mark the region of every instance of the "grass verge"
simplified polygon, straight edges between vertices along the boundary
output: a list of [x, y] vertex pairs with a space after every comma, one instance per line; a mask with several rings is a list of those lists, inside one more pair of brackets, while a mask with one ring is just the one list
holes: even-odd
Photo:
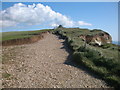
[[42, 30], [30, 31], [23, 31], [9, 32], [2, 32], [2, 41], [11, 40], [15, 39], [26, 38], [31, 37], [35, 35], [39, 35], [40, 33], [48, 31], [52, 31], [52, 29], [46, 29]]
[[[90, 34], [94, 33], [94, 31], [95, 30], [91, 31], [90, 31], [87, 29], [85, 30], [77, 28], [58, 28], [54, 30], [54, 33], [61, 36], [64, 39], [66, 39], [69, 47], [73, 52], [73, 60], [79, 64], [87, 68], [94, 73], [98, 75], [101, 79], [105, 80], [108, 84], [118, 89], [119, 87], [120, 89], [120, 61], [118, 56], [120, 55], [119, 47], [117, 45], [109, 44], [104, 45], [100, 47], [98, 47], [91, 45], [87, 44], [85, 47], [85, 42], [78, 37], [78, 36], [82, 34], [82, 35], [87, 33], [88, 35], [89, 33], [90, 32]], [[96, 33], [102, 32], [100, 31], [102, 30], [98, 31], [100, 30], [96, 31], [95, 32]]]

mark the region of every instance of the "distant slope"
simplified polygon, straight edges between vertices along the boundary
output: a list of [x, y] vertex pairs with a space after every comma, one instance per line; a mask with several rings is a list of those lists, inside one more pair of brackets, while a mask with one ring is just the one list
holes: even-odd
[[46, 29], [44, 30], [29, 31], [25, 31], [13, 32], [3, 32], [2, 35], [2, 41], [1, 39], [0, 44], [2, 44], [4, 46], [17, 45], [28, 44], [36, 42], [39, 40], [42, 40], [40, 39], [44, 38], [44, 34], [45, 34], [49, 31], [53, 31], [50, 29]]
[[2, 41], [10, 40], [17, 39], [30, 37], [38, 34], [42, 32], [50, 31], [50, 29], [45, 29], [43, 30], [30, 31], [23, 31], [9, 32], [2, 32]]

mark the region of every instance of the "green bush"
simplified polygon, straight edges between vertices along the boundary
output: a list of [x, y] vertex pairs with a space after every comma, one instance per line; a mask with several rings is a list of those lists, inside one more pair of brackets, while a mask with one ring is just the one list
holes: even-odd
[[94, 59], [92, 60], [97, 59], [98, 59], [103, 55], [98, 51], [87, 47], [86, 49], [84, 46], [80, 46], [82, 47], [78, 48], [78, 52], [84, 52], [84, 56], [90, 59]]
[[120, 64], [118, 64], [118, 66], [117, 64], [115, 68], [112, 68], [111, 72], [113, 73], [111, 74], [115, 74], [120, 77]]
[[71, 38], [69, 37], [67, 37], [67, 41], [70, 42]]
[[73, 55], [74, 62], [75, 61], [79, 63], [81, 63], [81, 62], [83, 58], [83, 57], [82, 53], [78, 52], [74, 52]]
[[96, 59], [100, 58], [101, 55], [100, 52], [99, 52], [96, 50], [91, 49], [87, 49], [87, 52], [85, 54], [86, 57], [92, 59]]
[[118, 89], [115, 90], [120, 90], [118, 88], [120, 88], [120, 78], [114, 75], [110, 76], [108, 76], [104, 78], [110, 85], [115, 87], [116, 88]]
[[80, 52], [85, 52], [86, 50], [85, 46], [81, 46], [81, 47], [76, 50]]
[[100, 76], [103, 77], [109, 74], [109, 72], [105, 67], [101, 67], [95, 66], [90, 68], [92, 69], [92, 70]]
[[83, 57], [82, 62], [85, 67], [87, 67], [92, 70], [93, 66], [94, 68], [94, 63], [92, 61], [85, 57]]
[[68, 38], [67, 43], [69, 48], [73, 51], [74, 51], [73, 48], [73, 46], [71, 45], [73, 42], [74, 41], [70, 38]]
[[96, 60], [94, 60], [94, 63], [98, 66], [103, 66], [110, 70], [113, 68], [115, 68], [117, 64], [114, 59], [107, 58], [103, 57], [100, 58]]
[[73, 40], [69, 40], [68, 42], [69, 44], [73, 43]]
[[76, 52], [79, 47], [78, 45], [74, 44], [72, 44], [74, 52], [75, 50]]

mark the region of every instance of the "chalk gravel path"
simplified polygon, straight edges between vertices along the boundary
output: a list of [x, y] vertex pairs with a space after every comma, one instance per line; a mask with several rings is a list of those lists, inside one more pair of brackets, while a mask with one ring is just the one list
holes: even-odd
[[[82, 69], [75, 67], [71, 65], [64, 64], [69, 54], [63, 47], [64, 47], [63, 43], [64, 41], [63, 39], [59, 39], [56, 35], [50, 34], [48, 34], [50, 33], [46, 34], [44, 39], [38, 41], [38, 42], [31, 44], [16, 46], [8, 46], [7, 48], [18, 48], [18, 51], [16, 51], [17, 55], [15, 59], [16, 60], [12, 59], [15, 63], [7, 65], [8, 64], [4, 65], [3, 66], [6, 71], [7, 72], [11, 74], [10, 79], [3, 79], [3, 85], [4, 87], [19, 88], [95, 88], [108, 87], [105, 82], [90, 75], [85, 71]], [[3, 49], [7, 49], [4, 46]]]

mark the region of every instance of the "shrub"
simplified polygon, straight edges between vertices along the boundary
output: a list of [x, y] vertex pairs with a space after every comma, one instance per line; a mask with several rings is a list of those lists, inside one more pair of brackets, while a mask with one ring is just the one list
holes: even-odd
[[73, 43], [73, 40], [69, 40], [68, 42], [69, 44]]
[[75, 50], [76, 52], [79, 47], [78, 45], [74, 44], [72, 44], [74, 52]]
[[83, 54], [79, 52], [75, 52], [74, 51], [73, 56], [74, 61], [81, 63], [81, 62], [83, 58]]
[[114, 74], [115, 74], [120, 77], [120, 64], [117, 64], [119, 65], [115, 65], [117, 66], [110, 71]]
[[109, 75], [109, 71], [104, 67], [101, 67], [95, 66], [90, 68], [96, 73], [102, 77], [107, 76], [105, 75]]
[[69, 36], [67, 39], [68, 44], [69, 43], [73, 42], [70, 40], [72, 40]]
[[102, 54], [98, 51], [90, 48], [86, 48], [85, 51], [85, 55], [84, 56], [92, 60], [95, 60], [100, 58]]
[[72, 38], [68, 38], [67, 43], [68, 43], [68, 47], [72, 50], [73, 50], [73, 46], [71, 45], [73, 42], [74, 41], [70, 39]]
[[117, 64], [116, 63], [114, 59], [107, 58], [103, 57], [100, 58], [96, 60], [94, 60], [94, 63], [98, 66], [103, 66], [110, 70], [113, 68], [115, 68]]
[[66, 33], [65, 35], [64, 33], [60, 35], [62, 38], [62, 39], [66, 39]]
[[[116, 88], [120, 88], [120, 78], [114, 75], [110, 76], [108, 76], [104, 78], [108, 83]], [[120, 89], [115, 89], [118, 90]]]
[[82, 61], [83, 65], [87, 67], [92, 70], [92, 67], [94, 67], [94, 63], [92, 61], [85, 57], [83, 57]]
[[83, 46], [82, 46], [76, 50], [79, 52], [85, 52], [86, 50], [87, 49]]

